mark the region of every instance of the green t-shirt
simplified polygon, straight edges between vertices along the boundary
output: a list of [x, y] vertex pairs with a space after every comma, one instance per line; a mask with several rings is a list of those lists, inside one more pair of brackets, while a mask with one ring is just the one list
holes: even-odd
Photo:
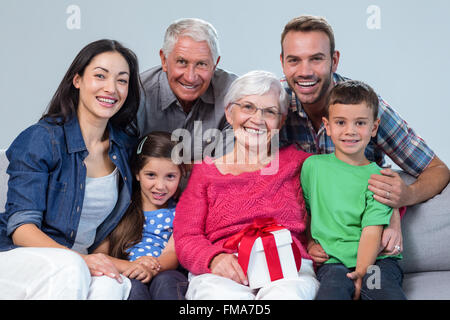
[[[330, 258], [326, 263], [343, 263], [346, 267], [351, 268], [356, 266], [357, 254], [362, 229], [367, 226], [376, 225], [388, 225], [392, 214], [391, 208], [375, 200], [372, 193], [368, 188], [368, 181], [371, 174], [378, 174], [380, 169], [375, 162], [364, 166], [356, 166], [348, 164], [340, 160], [333, 154], [327, 154], [313, 155], [304, 162], [301, 173], [301, 182], [307, 210], [311, 217], [311, 235], [323, 248]], [[376, 259], [384, 258], [388, 256], [380, 256]], [[401, 258], [400, 254], [394, 257]]]

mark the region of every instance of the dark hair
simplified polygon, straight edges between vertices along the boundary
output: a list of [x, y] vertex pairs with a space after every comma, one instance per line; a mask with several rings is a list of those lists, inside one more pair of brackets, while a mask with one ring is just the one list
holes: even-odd
[[378, 116], [378, 108], [379, 100], [377, 95], [373, 89], [368, 85], [363, 82], [354, 80], [347, 80], [336, 84], [331, 91], [328, 100], [325, 111], [325, 117], [328, 118], [329, 114], [329, 106], [336, 104], [359, 104], [364, 102], [373, 112], [373, 119], [376, 120]]
[[284, 56], [283, 47], [283, 42], [288, 32], [293, 31], [309, 32], [312, 31], [319, 31], [323, 32], [328, 36], [330, 44], [330, 55], [333, 56], [335, 49], [335, 42], [334, 33], [332, 28], [325, 18], [309, 15], [304, 15], [291, 19], [285, 26], [281, 36], [281, 50], [282, 56]]
[[73, 80], [76, 74], [83, 76], [86, 67], [96, 55], [106, 52], [117, 52], [121, 54], [127, 62], [130, 70], [128, 94], [123, 106], [110, 120], [116, 128], [125, 129], [136, 120], [136, 115], [140, 100], [140, 84], [138, 60], [135, 54], [116, 40], [103, 39], [88, 44], [77, 55], [68, 69], [41, 119], [48, 119], [55, 123], [62, 125], [74, 117], [78, 108], [79, 96], [79, 90], [73, 86]]
[[[172, 159], [172, 151], [178, 142], [171, 140], [171, 134], [166, 132], [156, 131], [149, 134], [142, 139], [131, 158], [130, 165], [133, 175], [133, 193], [130, 205], [118, 225], [109, 236], [109, 255], [122, 259], [127, 259], [128, 255], [126, 250], [139, 242], [142, 238], [142, 231], [145, 219], [142, 210], [142, 204], [140, 184], [135, 177], [147, 163], [150, 157]], [[178, 164], [182, 178], [186, 176], [186, 168], [184, 164]], [[177, 192], [180, 193], [181, 180]], [[175, 193], [174, 197], [178, 196]]]

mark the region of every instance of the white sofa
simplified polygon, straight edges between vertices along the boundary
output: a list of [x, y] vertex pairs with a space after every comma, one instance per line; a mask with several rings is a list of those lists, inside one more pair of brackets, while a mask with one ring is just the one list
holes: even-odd
[[[405, 273], [403, 287], [408, 298], [424, 300], [429, 299], [450, 300], [450, 250], [448, 246], [450, 241], [450, 188], [448, 185], [442, 193], [423, 203], [409, 207], [402, 221], [402, 228], [404, 244], [403, 259], [401, 265]], [[8, 176], [6, 172], [8, 162], [4, 150], [0, 150], [0, 215], [4, 210], [6, 198]], [[414, 178], [401, 171], [402, 178], [408, 183], [412, 183]]]

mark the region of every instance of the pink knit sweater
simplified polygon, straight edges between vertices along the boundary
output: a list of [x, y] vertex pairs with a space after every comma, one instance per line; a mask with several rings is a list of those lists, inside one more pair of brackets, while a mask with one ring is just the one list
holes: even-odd
[[219, 253], [231, 253], [232, 251], [223, 248], [224, 242], [229, 238], [253, 222], [254, 218], [263, 218], [272, 217], [289, 230], [300, 249], [303, 258], [311, 259], [306, 250], [305, 220], [306, 212], [299, 177], [302, 164], [310, 154], [297, 150], [293, 145], [279, 150], [279, 168], [277, 174], [267, 175], [261, 175], [261, 171], [247, 172], [236, 176], [231, 174], [222, 175], [213, 162], [207, 161], [194, 165], [187, 187], [183, 193], [177, 206], [174, 222], [174, 236], [176, 252], [180, 263], [193, 274], [210, 273], [209, 265], [212, 259]]

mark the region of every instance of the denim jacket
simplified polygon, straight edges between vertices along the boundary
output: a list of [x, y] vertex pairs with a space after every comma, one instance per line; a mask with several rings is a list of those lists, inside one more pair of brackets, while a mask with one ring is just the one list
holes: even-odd
[[[7, 171], [9, 175], [7, 199], [5, 210], [5, 214], [0, 214], [0, 251], [10, 250], [16, 247], [12, 242], [11, 235], [15, 229], [24, 224], [34, 224], [54, 240], [60, 244], [71, 248], [75, 240], [83, 204], [86, 174], [86, 169], [84, 161], [88, 154], [81, 132], [77, 116], [60, 126], [43, 120], [25, 130], [16, 138], [8, 149], [6, 154], [10, 162]], [[116, 129], [108, 122], [110, 146], [108, 154], [111, 160], [118, 169], [121, 177], [119, 185], [119, 198], [112, 212], [97, 229], [95, 241], [88, 251], [92, 252], [117, 225], [130, 203], [132, 190], [132, 174], [128, 163], [130, 154], [135, 144], [135, 139]]]

